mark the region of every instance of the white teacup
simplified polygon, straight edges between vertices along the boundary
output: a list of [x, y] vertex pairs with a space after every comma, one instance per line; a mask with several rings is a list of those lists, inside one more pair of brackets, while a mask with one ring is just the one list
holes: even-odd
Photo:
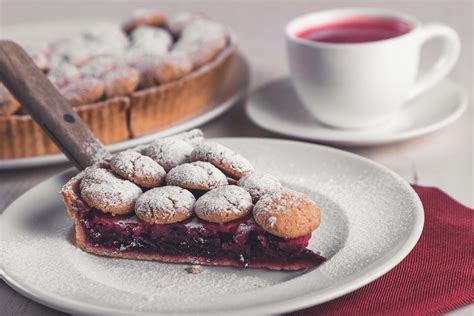
[[[401, 13], [383, 9], [361, 8], [347, 8], [312, 13], [296, 18], [286, 26], [287, 50], [292, 79], [297, 92], [306, 108], [321, 122], [338, 128], [361, 128], [372, 127], [384, 124], [394, 119], [405, 102], [428, 89], [445, 77], [455, 64], [459, 56], [460, 42], [457, 33], [451, 28], [440, 23], [423, 25], [414, 17]], [[394, 18], [409, 24], [412, 28], [408, 33], [395, 37], [371, 42], [349, 43], [329, 43], [313, 41], [299, 37], [300, 32], [317, 25], [355, 17], [375, 17]], [[441, 38], [443, 42], [443, 49], [439, 58], [428, 72], [417, 78], [420, 54], [423, 44], [433, 38]]]

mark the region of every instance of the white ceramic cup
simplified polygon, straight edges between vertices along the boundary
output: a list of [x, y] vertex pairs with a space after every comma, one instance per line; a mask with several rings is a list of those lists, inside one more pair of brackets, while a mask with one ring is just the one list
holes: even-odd
[[[298, 17], [286, 25], [287, 50], [292, 79], [297, 93], [305, 106], [319, 121], [328, 125], [341, 128], [364, 128], [382, 125], [395, 118], [405, 102], [430, 88], [446, 76], [456, 63], [460, 52], [460, 41], [456, 32], [448, 26], [437, 23], [423, 25], [414, 17], [390, 10], [369, 8], [345, 8], [312, 13]], [[297, 34], [312, 27], [341, 19], [357, 17], [383, 17], [394, 18], [410, 24], [412, 28], [408, 33], [395, 37], [379, 41], [341, 44], [317, 42], [299, 38]], [[420, 53], [423, 44], [432, 38], [440, 38], [443, 43], [441, 54], [429, 71], [418, 77]]]

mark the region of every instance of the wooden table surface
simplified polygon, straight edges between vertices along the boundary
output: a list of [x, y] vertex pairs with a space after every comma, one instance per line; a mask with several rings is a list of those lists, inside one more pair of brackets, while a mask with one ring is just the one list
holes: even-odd
[[[236, 32], [241, 50], [250, 62], [252, 69], [252, 90], [270, 81], [288, 74], [285, 51], [283, 29], [287, 21], [303, 13], [333, 7], [361, 5], [383, 7], [405, 11], [418, 17], [424, 22], [436, 21], [448, 24], [459, 33], [462, 43], [462, 53], [457, 65], [449, 77], [466, 89], [471, 101], [473, 96], [472, 72], [473, 36], [473, 3], [468, 1], [320, 1], [173, 1], [159, 1], [161, 10], [166, 12], [187, 11], [200, 11], [230, 26]], [[343, 149], [359, 154], [385, 165], [410, 182], [428, 186], [439, 187], [464, 204], [473, 207], [473, 108], [470, 104], [466, 113], [450, 127], [430, 135], [396, 144], [373, 147], [347, 147]], [[37, 20], [77, 18], [122, 18], [134, 7], [141, 6], [147, 7], [156, 6], [147, 1], [128, 2], [124, 1], [46, 1], [4, 1], [0, 3], [0, 29], [6, 25]], [[36, 169], [0, 171], [0, 213], [4, 210], [12, 201], [32, 186], [69, 167], [62, 165]], [[243, 111], [243, 101], [223, 116], [203, 126], [203, 130], [207, 136], [281, 137], [265, 131], [251, 123]], [[0, 280], [0, 315], [61, 315], [63, 314], [31, 301], [13, 290]], [[438, 48], [437, 43], [429, 43], [423, 53], [426, 66], [435, 57]], [[453, 314], [473, 314], [474, 308], [470, 306], [454, 312]]]

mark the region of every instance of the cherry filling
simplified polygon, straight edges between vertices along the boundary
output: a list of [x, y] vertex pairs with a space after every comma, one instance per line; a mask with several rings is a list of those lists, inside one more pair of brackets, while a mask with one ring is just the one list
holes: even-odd
[[95, 247], [109, 248], [115, 251], [127, 251], [145, 253], [157, 253], [163, 255], [190, 257], [223, 258], [238, 262], [244, 266], [261, 263], [300, 264], [313, 267], [318, 265], [325, 261], [323, 257], [306, 248], [311, 235], [290, 239], [286, 239], [269, 234], [254, 222], [251, 216], [221, 224], [206, 222], [196, 218], [175, 224], [151, 224], [136, 218], [134, 215], [112, 216], [93, 209], [80, 220], [86, 233], [89, 243]]

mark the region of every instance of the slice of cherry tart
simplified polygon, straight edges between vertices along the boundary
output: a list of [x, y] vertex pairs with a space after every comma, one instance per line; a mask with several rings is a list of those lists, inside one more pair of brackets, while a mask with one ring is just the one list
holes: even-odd
[[220, 144], [204, 140], [200, 129], [188, 132], [157, 140], [148, 146], [122, 152], [99, 164], [88, 168], [67, 182], [61, 191], [68, 213], [75, 220], [76, 246], [87, 252], [105, 256], [166, 262], [239, 267], [262, 268], [277, 270], [297, 270], [315, 267], [324, 262], [325, 258], [306, 248], [313, 232], [320, 225], [320, 211], [313, 201], [301, 193], [285, 189], [275, 177], [256, 173], [246, 159]]

